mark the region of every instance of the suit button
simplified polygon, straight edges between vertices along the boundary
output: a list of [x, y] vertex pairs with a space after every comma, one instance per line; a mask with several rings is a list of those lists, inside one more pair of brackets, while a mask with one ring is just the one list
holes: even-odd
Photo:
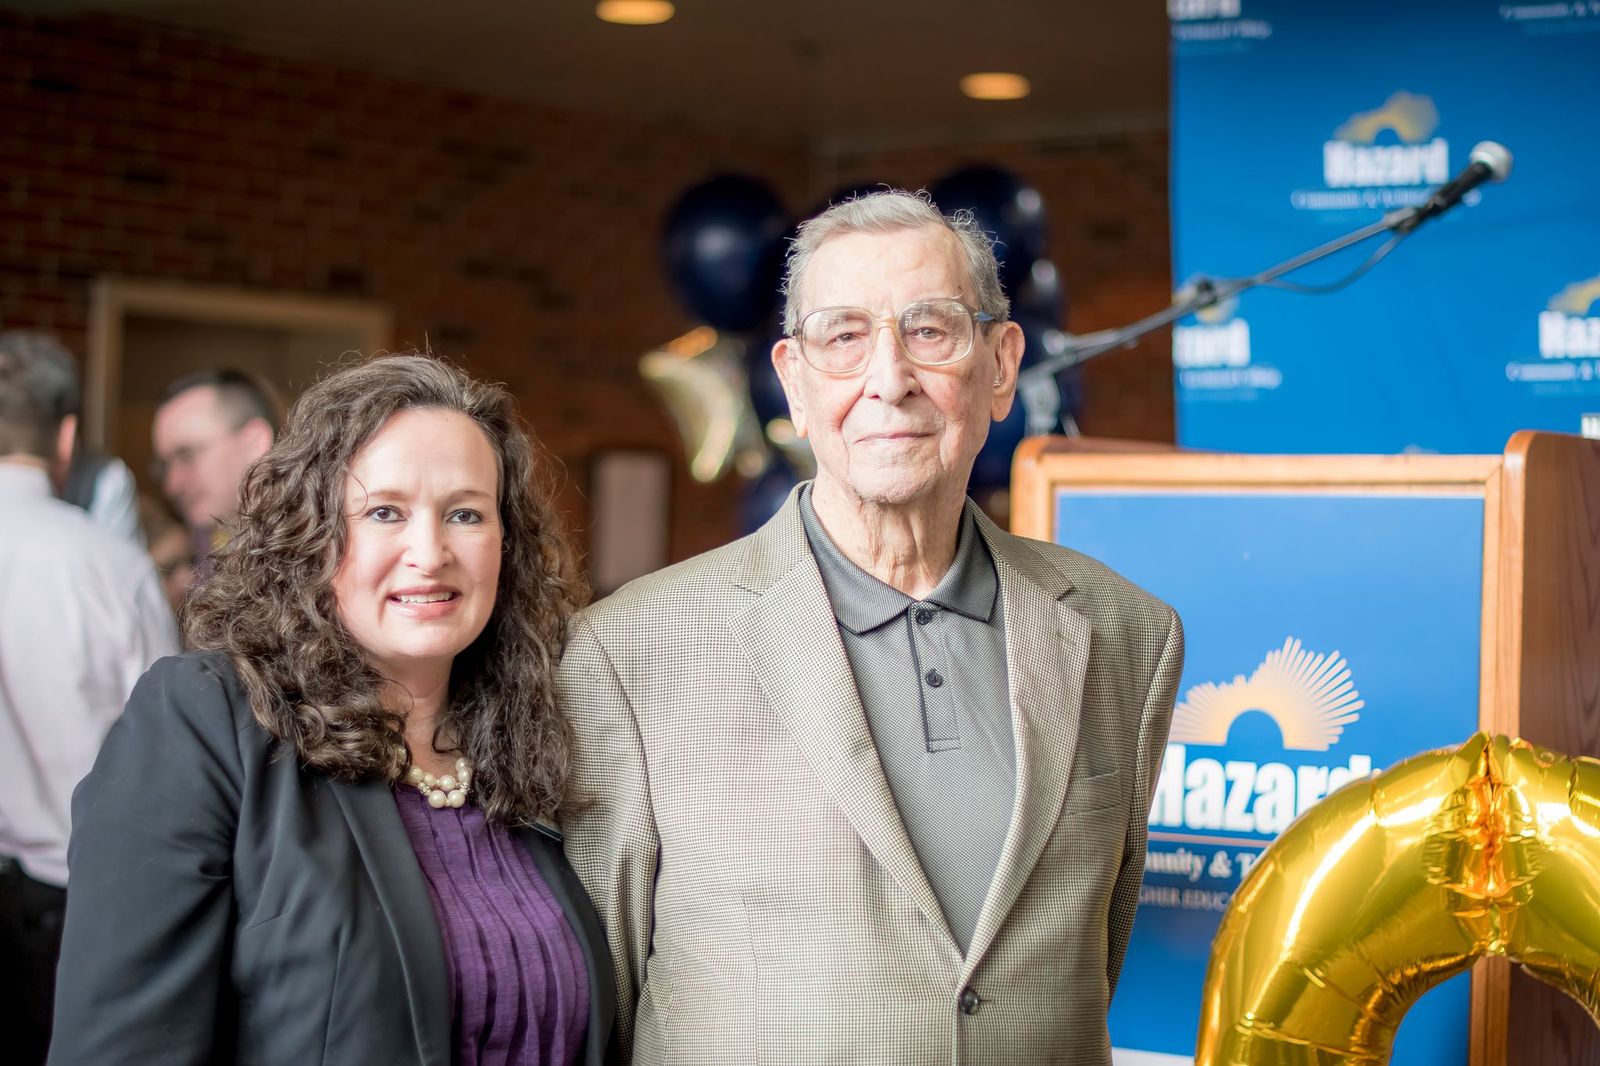
[[963, 989], [959, 997], [958, 1004], [961, 1012], [969, 1016], [977, 1014], [983, 1002], [982, 998], [970, 986]]

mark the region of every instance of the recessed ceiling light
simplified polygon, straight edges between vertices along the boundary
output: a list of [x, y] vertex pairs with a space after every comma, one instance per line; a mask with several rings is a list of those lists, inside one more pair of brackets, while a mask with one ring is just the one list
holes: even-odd
[[966, 75], [960, 79], [961, 92], [970, 98], [981, 100], [1012, 100], [1026, 97], [1032, 91], [1028, 79], [1020, 74], [1004, 72], [983, 72]]
[[668, 0], [599, 0], [596, 6], [596, 14], [601, 20], [617, 24], [630, 25], [650, 25], [663, 23], [671, 19], [675, 12], [674, 4]]

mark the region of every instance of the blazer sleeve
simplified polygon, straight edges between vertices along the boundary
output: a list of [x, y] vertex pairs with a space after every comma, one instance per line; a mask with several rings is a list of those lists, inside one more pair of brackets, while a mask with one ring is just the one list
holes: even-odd
[[1184, 660], [1184, 632], [1177, 614], [1168, 607], [1170, 619], [1167, 635], [1141, 711], [1133, 798], [1122, 860], [1109, 904], [1107, 969], [1108, 995], [1114, 994], [1134, 922], [1146, 855], [1149, 811], [1160, 763], [1164, 753]]
[[137, 684], [124, 713], [110, 731], [92, 770], [74, 793], [66, 916], [58, 974], [54, 1035], [48, 1061], [55, 1066], [161, 1062], [175, 1066], [213, 1062], [234, 921], [231, 863], [243, 775], [234, 716], [221, 678], [202, 658], [187, 656], [160, 660]]
[[614, 666], [589, 622], [581, 617], [573, 626], [558, 675], [558, 693], [574, 732], [574, 781], [580, 794], [580, 807], [563, 816], [567, 856], [590, 894], [604, 926], [614, 963], [617, 989], [616, 1051], [619, 1062], [632, 1060], [634, 1010], [645, 987], [652, 939], [655, 885], [660, 849], [642, 740], [632, 708]]

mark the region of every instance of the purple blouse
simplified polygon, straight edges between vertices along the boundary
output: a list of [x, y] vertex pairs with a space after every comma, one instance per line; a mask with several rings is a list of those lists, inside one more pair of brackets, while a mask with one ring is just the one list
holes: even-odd
[[502, 826], [489, 824], [477, 807], [433, 809], [415, 788], [396, 789], [397, 807], [419, 861], [439, 923], [453, 996], [455, 1063], [459, 1066], [569, 1066], [577, 1062], [587, 1032], [590, 994], [587, 972], [579, 943], [527, 850]]

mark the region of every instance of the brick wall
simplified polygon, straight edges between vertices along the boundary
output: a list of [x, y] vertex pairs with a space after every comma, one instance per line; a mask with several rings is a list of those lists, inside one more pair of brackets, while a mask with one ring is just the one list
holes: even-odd
[[[208, 37], [115, 18], [34, 19], [0, 11], [0, 325], [51, 329], [80, 352], [86, 346], [90, 282], [105, 274], [374, 299], [395, 309], [397, 348], [430, 344], [480, 374], [508, 382], [546, 445], [569, 469], [564, 504], [580, 531], [587, 518], [579, 489], [590, 454], [603, 447], [680, 448], [669, 418], [635, 373], [638, 355], [694, 324], [668, 295], [657, 257], [661, 219], [680, 190], [722, 169], [768, 179], [795, 211], [826, 190], [804, 148], [556, 111], [311, 63], [246, 53]], [[1040, 187], [1053, 217], [1053, 256], [1067, 275], [1075, 330], [1120, 323], [1161, 305], [1167, 290], [1165, 144], [1154, 135], [952, 151], [893, 152], [830, 162], [826, 188], [858, 177], [923, 184], [972, 156], [1010, 166]], [[1172, 431], [1170, 370], [1159, 342], [1094, 370], [1086, 431], [1170, 440]], [[679, 465], [675, 478], [671, 552], [676, 559], [725, 541], [736, 532], [737, 483], [696, 486]]]

